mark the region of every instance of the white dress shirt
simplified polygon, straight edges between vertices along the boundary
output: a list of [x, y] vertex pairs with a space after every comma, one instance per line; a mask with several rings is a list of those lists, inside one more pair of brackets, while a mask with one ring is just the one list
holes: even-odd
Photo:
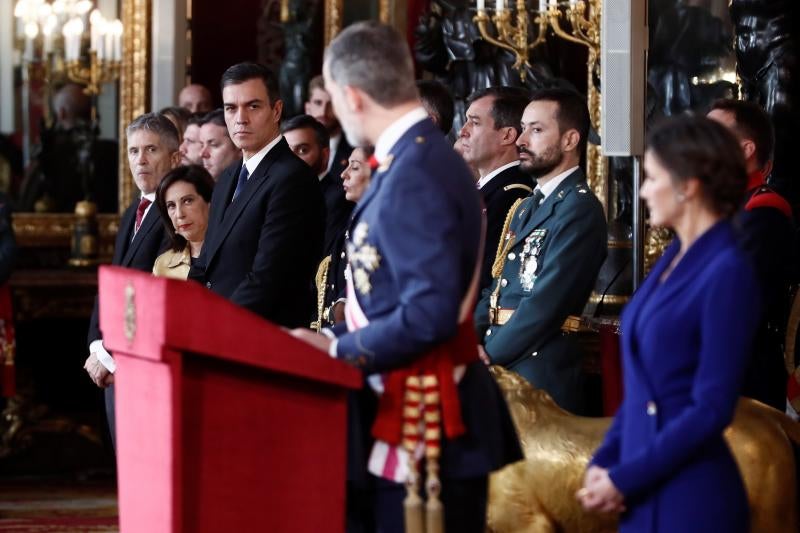
[[564, 180], [568, 176], [576, 170], [579, 166], [575, 166], [557, 175], [541, 186], [537, 184], [536, 188], [542, 192], [543, 196], [542, 202], [547, 199], [548, 196], [553, 193]]
[[520, 165], [520, 160], [516, 160], [495, 169], [479, 179], [477, 186], [478, 189], [482, 189], [493, 178], [507, 169]]

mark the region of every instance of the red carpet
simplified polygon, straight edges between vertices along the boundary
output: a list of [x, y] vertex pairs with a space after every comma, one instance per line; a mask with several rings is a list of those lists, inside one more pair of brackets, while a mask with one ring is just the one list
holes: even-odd
[[95, 482], [72, 482], [28, 478], [24, 479], [0, 480], [0, 532], [18, 533], [25, 532], [39, 533], [90, 532], [114, 532], [118, 530], [116, 489], [112, 482], [99, 483]]

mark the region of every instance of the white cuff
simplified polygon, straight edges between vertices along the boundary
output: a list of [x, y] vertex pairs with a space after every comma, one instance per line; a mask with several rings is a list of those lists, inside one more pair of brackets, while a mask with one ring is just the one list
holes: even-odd
[[328, 350], [328, 354], [333, 358], [337, 358], [337, 353], [338, 339], [334, 338], [329, 346]]
[[107, 351], [102, 344], [102, 340], [99, 339], [92, 342], [89, 347], [90, 353], [95, 353], [98, 360], [111, 374], [115, 373], [116, 368], [116, 364], [112, 356]]

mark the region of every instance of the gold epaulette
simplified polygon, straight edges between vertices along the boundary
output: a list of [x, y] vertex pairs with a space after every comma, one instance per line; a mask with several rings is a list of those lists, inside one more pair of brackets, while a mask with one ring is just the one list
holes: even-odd
[[323, 319], [326, 286], [327, 284], [328, 271], [331, 261], [332, 256], [328, 254], [320, 263], [315, 278], [315, 282], [317, 293], [317, 320], [311, 323], [310, 327], [318, 332], [322, 330], [324, 317]]
[[523, 184], [511, 184], [504, 187], [502, 190], [507, 191], [515, 189], [520, 189], [524, 190], [528, 192], [528, 194], [532, 194], [534, 190], [530, 187]]

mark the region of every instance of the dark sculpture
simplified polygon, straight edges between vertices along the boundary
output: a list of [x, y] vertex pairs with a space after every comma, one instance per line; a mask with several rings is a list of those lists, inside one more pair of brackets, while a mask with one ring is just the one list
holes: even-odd
[[787, 197], [794, 207], [800, 200], [800, 190], [794, 181], [798, 178], [798, 161], [792, 152], [795, 148], [792, 137], [800, 124], [799, 111], [796, 104], [798, 70], [798, 40], [796, 18], [797, 0], [731, 0], [730, 11], [736, 34], [735, 43], [738, 70], [744, 99], [757, 102], [771, 115], [775, 129], [776, 141], [773, 171], [768, 183]]
[[535, 89], [553, 84], [551, 72], [541, 63], [534, 63], [532, 67], [526, 67], [526, 81], [522, 84], [518, 71], [512, 68], [515, 58], [510, 52], [490, 44], [483, 40], [477, 27], [472, 20], [474, 12], [469, 1], [461, 0], [433, 0], [428, 12], [423, 14], [416, 29], [416, 40], [414, 51], [417, 62], [428, 71], [432, 73], [450, 89], [455, 103], [454, 132], [458, 132], [463, 124], [466, 98], [474, 91], [496, 85], [525, 87], [529, 89]]
[[319, 2], [314, 0], [290, 0], [289, 7], [289, 13], [290, 21], [283, 24], [283, 29], [285, 48], [285, 53], [279, 76], [280, 89], [283, 102], [283, 117], [289, 117], [303, 112], [304, 106], [307, 99], [307, 88], [311, 75], [311, 59], [312, 53], [318, 46], [316, 34], [313, 30]]
[[721, 67], [732, 54], [732, 36], [722, 21], [704, 8], [673, 0], [657, 0], [650, 3], [650, 48], [648, 80], [658, 96], [660, 112], [664, 115], [673, 115], [689, 109], [707, 109], [715, 99], [735, 96], [735, 84], [722, 80], [710, 82], [703, 81]]

